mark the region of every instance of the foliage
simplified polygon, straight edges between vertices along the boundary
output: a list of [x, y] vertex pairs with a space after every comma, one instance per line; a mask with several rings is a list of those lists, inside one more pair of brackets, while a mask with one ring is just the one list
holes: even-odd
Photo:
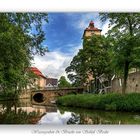
[[71, 81], [73, 86], [83, 86], [86, 81], [87, 77], [87, 72], [86, 74], [87, 68], [85, 64], [86, 59], [85, 54], [83, 49], [79, 50], [78, 54], [75, 56], [74, 57], [70, 64], [71, 65], [66, 68], [66, 72], [68, 73], [68, 77], [70, 81]]
[[114, 58], [113, 56], [114, 64], [114, 68], [116, 71], [114, 72], [118, 73], [123, 74], [123, 79], [124, 79], [122, 91], [124, 94], [126, 89], [127, 83], [127, 79], [129, 71], [132, 68], [139, 68], [140, 64], [140, 56], [138, 55], [140, 51], [140, 31], [139, 33], [140, 25], [140, 14], [138, 13], [106, 13], [104, 14], [100, 14], [101, 19], [103, 22], [107, 20], [109, 21], [109, 24], [112, 28], [108, 31], [108, 35], [113, 41], [113, 50]]
[[21, 109], [19, 109], [16, 113], [13, 109], [13, 111], [6, 112], [8, 111], [0, 112], [0, 124], [31, 124], [35, 122], [32, 122], [33, 117], [34, 118], [38, 118], [39, 116], [40, 115], [35, 112], [30, 112], [29, 114]]
[[44, 48], [41, 44], [45, 37], [45, 32], [43, 31], [43, 27], [44, 23], [48, 22], [48, 14], [46, 13], [2, 13], [4, 14], [0, 14], [6, 16], [8, 20], [8, 22], [9, 22], [17, 27], [19, 27], [26, 35], [30, 37], [30, 41], [28, 45], [29, 45], [30, 49], [29, 47], [29, 52], [33, 54], [39, 54], [43, 55], [45, 52], [47, 48]]
[[66, 80], [65, 76], [61, 76], [58, 82], [58, 87], [62, 88], [65, 87], [71, 87], [71, 84]]
[[82, 50], [84, 50], [86, 58], [86, 62], [85, 62], [87, 66], [88, 70], [88, 72], [91, 72], [92, 73], [94, 77], [99, 76], [102, 74], [108, 74], [108, 75], [110, 74], [110, 70], [108, 66], [110, 62], [109, 51], [109, 50], [111, 46], [110, 42], [109, 42], [108, 38], [107, 38], [103, 36], [97, 36], [93, 35], [90, 39], [86, 38], [84, 40], [84, 45], [83, 43], [84, 49]]
[[29, 67], [34, 54], [39, 54], [43, 55], [46, 49], [42, 46], [42, 42], [44, 39], [45, 34], [42, 29], [42, 22], [47, 22], [47, 14], [37, 13], [1, 13], [0, 16], [0, 68], [0, 90], [5, 94], [13, 93], [18, 94], [18, 90], [19, 91], [23, 88], [25, 88], [29, 81], [30, 74], [27, 72], [27, 68]]
[[140, 111], [140, 94], [136, 93], [126, 94], [127, 95], [111, 93], [110, 94], [98, 95], [89, 94], [75, 95], [69, 95], [61, 97], [57, 100], [57, 104], [64, 106], [77, 107], [83, 108], [96, 109], [107, 110], [112, 111], [110, 110], [117, 111], [127, 111], [131, 112], [136, 111]]
[[[79, 50], [78, 54], [75, 56], [70, 64], [70, 66], [66, 68], [66, 72], [68, 73], [68, 78], [73, 82], [78, 85], [83, 86], [84, 84], [89, 82], [88, 79], [89, 75], [90, 75], [96, 79], [96, 77], [99, 77], [100, 75], [105, 74], [107, 78], [110, 78], [112, 74], [112, 70], [110, 66], [111, 62], [110, 56], [111, 56], [109, 49], [110, 49], [111, 45], [107, 37], [94, 35], [92, 37], [88, 38], [84, 38], [83, 47], [83, 49]], [[99, 81], [96, 83], [98, 83], [95, 88], [96, 88], [96, 92], [98, 92], [99, 86], [98, 88]]]
[[116, 104], [114, 103], [110, 103], [112, 104], [106, 104], [105, 109], [105, 110], [110, 111], [116, 111]]
[[139, 113], [137, 112], [123, 112], [109, 111], [97, 110], [81, 108], [65, 107], [59, 106], [59, 110], [62, 112], [66, 112], [65, 111], [74, 113], [78, 116], [79, 115], [80, 120], [79, 124], [83, 124], [87, 125], [88, 124], [138, 124], [136, 125], [140, 124], [140, 120]]
[[[1, 107], [0, 116], [0, 124], [32, 124], [37, 123], [37, 122], [40, 118], [40, 113], [39, 111], [35, 112], [36, 111], [29, 112], [26, 110], [22, 109], [23, 106], [25, 108], [26, 105], [26, 108], [28, 103], [27, 100], [4, 100], [6, 101], [1, 101], [0, 103]], [[9, 97], [11, 94], [8, 96]]]

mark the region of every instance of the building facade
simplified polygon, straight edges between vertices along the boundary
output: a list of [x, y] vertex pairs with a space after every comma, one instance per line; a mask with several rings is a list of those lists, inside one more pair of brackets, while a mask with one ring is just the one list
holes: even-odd
[[49, 78], [43, 75], [42, 73], [38, 68], [34, 67], [31, 67], [29, 68], [30, 70], [34, 75], [30, 80], [31, 82], [30, 86], [28, 85], [27, 89], [36, 88], [34, 89], [39, 89], [52, 88], [57, 87], [58, 83], [58, 80], [54, 78]]
[[34, 67], [30, 67], [30, 71], [34, 73], [35, 75], [36, 76], [31, 79], [32, 81], [31, 89], [32, 88], [38, 88], [36, 89], [41, 88], [45, 88], [46, 84], [46, 79], [47, 79], [41, 72], [38, 68]]
[[58, 87], [58, 80], [54, 78], [47, 78], [46, 81], [46, 88], [53, 88]]

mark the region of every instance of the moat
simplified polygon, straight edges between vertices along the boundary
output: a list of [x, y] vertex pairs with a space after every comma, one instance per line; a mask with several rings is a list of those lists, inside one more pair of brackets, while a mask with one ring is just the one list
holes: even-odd
[[35, 124], [39, 125], [44, 124], [46, 125], [51, 124], [63, 125], [72, 124], [114, 124], [140, 124], [140, 112], [110, 112], [95, 110], [91, 110], [79, 108], [73, 108], [59, 107], [54, 104], [44, 105], [32, 104], [32, 102], [28, 99], [22, 99], [18, 101], [0, 101], [0, 124]]

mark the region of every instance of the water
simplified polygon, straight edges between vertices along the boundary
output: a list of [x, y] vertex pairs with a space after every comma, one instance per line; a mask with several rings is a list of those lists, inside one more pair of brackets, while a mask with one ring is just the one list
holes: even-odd
[[15, 101], [1, 101], [0, 104], [0, 124], [39, 124], [37, 125], [46, 124], [46, 125], [51, 124], [63, 125], [70, 124], [140, 124], [140, 113], [134, 112], [109, 112], [96, 110], [92, 110], [76, 108], [57, 107], [56, 105], [52, 104], [46, 105], [36, 104], [32, 104], [32, 102], [28, 99], [21, 99], [23, 100]]

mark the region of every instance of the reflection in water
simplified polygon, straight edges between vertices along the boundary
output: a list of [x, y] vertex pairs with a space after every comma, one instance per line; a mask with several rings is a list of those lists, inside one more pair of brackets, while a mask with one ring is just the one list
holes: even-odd
[[29, 99], [24, 99], [17, 101], [18, 100], [14, 101], [1, 101], [0, 104], [0, 124], [36, 124], [45, 113], [49, 111], [49, 112], [57, 110], [56, 109], [56, 107], [50, 106], [52, 107], [40, 106], [32, 105]]
[[62, 115], [58, 109], [57, 112], [50, 113], [46, 113], [41, 119], [39, 122], [39, 124], [79, 124], [80, 120], [80, 119], [79, 115], [77, 115], [74, 113], [68, 112], [64, 112]]
[[20, 101], [1, 101], [0, 104], [0, 124], [33, 124], [37, 123], [40, 118], [42, 114], [41, 114], [40, 110], [39, 110], [36, 108], [33, 109], [31, 106], [30, 102], [29, 101], [31, 100], [22, 100]]
[[109, 112], [96, 110], [92, 110], [76, 108], [66, 108], [63, 107], [59, 108], [61, 111], [65, 111], [74, 112], [75, 114], [79, 114], [80, 118], [80, 120], [79, 124], [140, 124], [140, 113], [136, 112]]
[[41, 119], [39, 122], [39, 124], [66, 124], [69, 119], [70, 119], [71, 115], [71, 113], [70, 112], [66, 112], [63, 114], [60, 113], [59, 110], [56, 112], [50, 113], [46, 113]]
[[67, 124], [79, 124], [80, 122], [80, 115], [79, 114], [71, 113], [71, 116], [67, 122]]
[[140, 113], [136, 113], [128, 112], [130, 113], [115, 112], [111, 112], [92, 110], [88, 110], [76, 108], [72, 108], [56, 107], [56, 105], [52, 104], [48, 106], [42, 105], [33, 105], [29, 99], [23, 99], [19, 101], [6, 101], [0, 102], [0, 124], [63, 124], [112, 124], [140, 124]]

